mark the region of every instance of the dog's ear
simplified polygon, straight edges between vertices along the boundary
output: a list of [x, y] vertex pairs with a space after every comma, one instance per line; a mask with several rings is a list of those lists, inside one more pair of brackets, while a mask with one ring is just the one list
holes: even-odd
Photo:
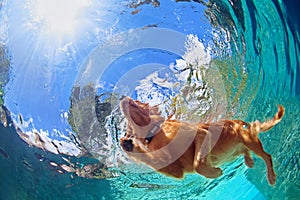
[[127, 127], [127, 131], [126, 136], [135, 136], [141, 138], [146, 138], [147, 134], [158, 124], [161, 124], [165, 119], [160, 114], [160, 112], [158, 106], [149, 106], [149, 104], [143, 103], [139, 101], [126, 97], [126, 98], [122, 99], [120, 103], [120, 106], [123, 113], [128, 122]]
[[132, 120], [132, 122], [133, 122], [138, 126], [143, 127], [149, 125], [151, 121], [151, 118], [149, 114], [144, 112], [144, 113], [138, 111], [140, 110], [131, 110], [130, 112], [130, 116]]
[[136, 100], [137, 101], [131, 101], [128, 106], [129, 116], [130, 114], [130, 120], [136, 124], [138, 126], [139, 126], [143, 127], [148, 125], [149, 123], [150, 125], [151, 119], [150, 114], [149, 105]]

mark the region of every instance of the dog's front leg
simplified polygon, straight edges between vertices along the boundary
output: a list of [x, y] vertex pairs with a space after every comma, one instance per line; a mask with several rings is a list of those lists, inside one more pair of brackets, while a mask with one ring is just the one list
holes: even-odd
[[193, 165], [196, 172], [208, 178], [216, 178], [222, 175], [222, 171], [220, 168], [216, 168], [212, 166], [211, 161], [211, 152], [210, 154], [211, 148], [211, 133], [208, 131], [204, 129], [199, 131], [195, 138], [195, 150], [194, 161]]

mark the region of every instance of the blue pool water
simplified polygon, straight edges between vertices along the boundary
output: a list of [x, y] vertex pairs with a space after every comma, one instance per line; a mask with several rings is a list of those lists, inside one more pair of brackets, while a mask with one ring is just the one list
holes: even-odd
[[[0, 199], [158, 199], [299, 199], [300, 193], [300, 135], [300, 52], [298, 0], [238, 0], [202, 1], [148, 0], [143, 1], [127, 0], [94, 1], [66, 0], [20, 0], [16, 1], [0, 0], [0, 115], [2, 124], [0, 128]], [[196, 174], [189, 174], [182, 180], [176, 180], [157, 173], [146, 166], [136, 164], [126, 156], [120, 147], [119, 140], [125, 133], [126, 122], [118, 106], [120, 97], [125, 95], [155, 105], [159, 104], [164, 116], [171, 114], [175, 106], [181, 110], [176, 113], [178, 119], [191, 122], [222, 118], [238, 118], [249, 122], [257, 119], [263, 121], [273, 116], [279, 103], [286, 107], [286, 113], [282, 121], [270, 131], [259, 135], [265, 149], [272, 155], [277, 178], [276, 186], [271, 186], [267, 183], [265, 165], [261, 159], [254, 156], [255, 165], [252, 169], [246, 168], [242, 158], [222, 166], [224, 175], [216, 179], [207, 179]]]

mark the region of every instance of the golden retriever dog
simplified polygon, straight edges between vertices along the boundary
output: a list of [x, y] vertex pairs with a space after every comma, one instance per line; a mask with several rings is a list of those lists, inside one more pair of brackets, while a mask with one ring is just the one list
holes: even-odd
[[272, 185], [275, 184], [276, 176], [273, 167], [271, 155], [265, 152], [257, 134], [270, 130], [275, 125], [280, 122], [284, 114], [284, 106], [278, 105], [278, 111], [272, 119], [265, 122], [256, 121], [249, 123], [239, 120], [222, 120], [217, 122], [204, 124], [195, 124], [168, 119], [161, 116], [157, 106], [150, 106], [137, 100], [135, 101], [128, 97], [121, 99], [120, 106], [122, 111], [128, 122], [126, 135], [120, 139], [120, 145], [127, 155], [136, 161], [145, 163], [153, 168], [157, 171], [166, 175], [177, 178], [182, 178], [185, 173], [192, 173], [196, 172], [208, 178], [215, 178], [222, 175], [222, 170], [219, 168], [221, 164], [235, 160], [235, 159], [243, 154], [245, 163], [249, 168], [253, 167], [254, 163], [250, 153], [252, 151], [266, 162], [268, 182]]

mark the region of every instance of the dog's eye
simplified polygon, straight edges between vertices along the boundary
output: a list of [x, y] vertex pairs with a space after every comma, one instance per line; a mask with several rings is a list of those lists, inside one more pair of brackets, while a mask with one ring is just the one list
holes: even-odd
[[248, 127], [249, 129], [248, 124], [244, 123], [246, 124], [243, 124], [243, 128], [245, 129], [248, 129]]

